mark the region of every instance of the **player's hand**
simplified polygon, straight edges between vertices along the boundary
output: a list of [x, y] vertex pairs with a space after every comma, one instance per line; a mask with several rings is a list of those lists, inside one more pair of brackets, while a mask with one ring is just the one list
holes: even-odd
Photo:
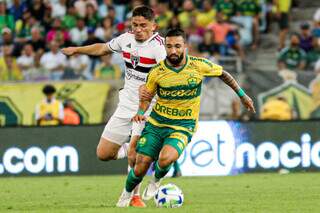
[[147, 89], [145, 85], [141, 85], [139, 88], [139, 99], [143, 101], [147, 101], [152, 100], [153, 96], [154, 95], [150, 93]]
[[62, 48], [61, 51], [62, 53], [68, 56], [70, 56], [76, 54], [77, 47], [69, 47], [65, 48]]
[[245, 96], [241, 97], [241, 101], [244, 106], [245, 106], [247, 110], [252, 112], [254, 113], [256, 112], [255, 109], [252, 99], [247, 95], [243, 95]]
[[131, 120], [133, 122], [140, 123], [146, 120], [146, 117], [143, 115], [136, 114]]

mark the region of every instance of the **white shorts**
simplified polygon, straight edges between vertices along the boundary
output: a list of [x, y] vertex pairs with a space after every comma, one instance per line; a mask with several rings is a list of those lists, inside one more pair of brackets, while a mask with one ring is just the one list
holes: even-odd
[[145, 122], [140, 123], [132, 122], [130, 118], [120, 118], [113, 115], [110, 119], [106, 125], [102, 134], [101, 137], [111, 142], [119, 145], [123, 145], [125, 143], [129, 142], [130, 135], [131, 136], [140, 136], [143, 129], [145, 125]]

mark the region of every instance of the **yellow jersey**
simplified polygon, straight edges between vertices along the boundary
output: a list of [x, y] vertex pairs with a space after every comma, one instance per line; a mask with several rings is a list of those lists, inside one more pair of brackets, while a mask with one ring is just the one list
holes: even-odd
[[186, 131], [190, 133], [195, 132], [199, 115], [200, 107], [200, 98], [202, 81], [205, 76], [220, 76], [223, 70], [222, 66], [215, 64], [204, 58], [189, 56], [187, 56], [186, 63], [183, 67], [176, 69], [167, 64], [166, 60], [162, 61], [154, 67], [153, 67], [148, 76], [146, 84], [146, 87], [149, 92], [158, 94], [157, 100], [148, 119], [148, 122], [159, 127], [168, 127], [179, 130]]
[[36, 107], [36, 114], [35, 112], [36, 120], [37, 120], [48, 115], [49, 118], [46, 120], [41, 120], [39, 124], [40, 126], [55, 125], [59, 125], [59, 120], [57, 119], [63, 120], [64, 116], [62, 103], [58, 100], [54, 99], [49, 102], [45, 99], [44, 98]]

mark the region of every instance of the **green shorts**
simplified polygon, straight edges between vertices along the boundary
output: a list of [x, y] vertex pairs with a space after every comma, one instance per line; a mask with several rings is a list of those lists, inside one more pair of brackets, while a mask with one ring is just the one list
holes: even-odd
[[152, 157], [154, 160], [158, 159], [160, 151], [164, 145], [169, 145], [176, 149], [179, 155], [180, 156], [189, 142], [190, 142], [193, 135], [187, 132], [166, 127], [159, 127], [155, 126], [148, 122], [147, 122], [145, 127], [139, 140], [137, 144], [136, 151], [138, 153]]
[[282, 30], [284, 29], [288, 29], [289, 27], [289, 18], [288, 13], [281, 13], [280, 18], [278, 21], [280, 29]]

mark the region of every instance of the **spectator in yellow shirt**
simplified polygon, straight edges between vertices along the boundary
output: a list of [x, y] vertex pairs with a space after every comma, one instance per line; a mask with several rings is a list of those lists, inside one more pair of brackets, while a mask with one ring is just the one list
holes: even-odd
[[109, 54], [101, 56], [101, 63], [97, 65], [95, 69], [94, 74], [95, 79], [101, 79], [105, 80], [110, 79], [120, 79], [121, 75], [121, 71], [119, 66], [115, 64], [112, 64], [111, 61], [112, 54]]
[[181, 12], [178, 16], [180, 24], [181, 22], [181, 26], [182, 28], [186, 28], [190, 26], [191, 22], [191, 17], [197, 15], [197, 10], [195, 8], [194, 4], [192, 0], [185, 0], [183, 4], [183, 12]]
[[289, 30], [289, 14], [292, 2], [292, 0], [273, 0], [273, 2], [276, 7], [276, 14], [278, 21], [280, 30], [279, 37], [279, 49], [281, 49], [285, 47], [285, 42], [287, 34]]
[[157, 7], [157, 11], [158, 13], [156, 17], [156, 22], [158, 25], [160, 31], [164, 30], [168, 27], [169, 23], [173, 16], [173, 14], [168, 8], [168, 3], [163, 2], [159, 2]]
[[44, 126], [53, 126], [58, 125], [63, 123], [64, 116], [64, 112], [62, 103], [58, 100], [56, 99], [54, 95], [56, 91], [55, 87], [49, 84], [44, 86], [42, 91], [45, 96], [45, 97], [41, 102], [36, 105], [35, 114], [35, 118], [37, 125]]
[[202, 6], [203, 10], [197, 14], [197, 23], [199, 27], [201, 27], [206, 28], [210, 23], [215, 22], [216, 11], [215, 10], [210, 3], [210, 1], [209, 0], [205, 0], [204, 2], [203, 0]]
[[23, 80], [23, 76], [21, 71], [17, 63], [16, 58], [12, 56], [12, 46], [10, 45], [5, 45], [2, 47], [3, 55], [4, 56], [0, 57], [0, 81], [12, 81]]

